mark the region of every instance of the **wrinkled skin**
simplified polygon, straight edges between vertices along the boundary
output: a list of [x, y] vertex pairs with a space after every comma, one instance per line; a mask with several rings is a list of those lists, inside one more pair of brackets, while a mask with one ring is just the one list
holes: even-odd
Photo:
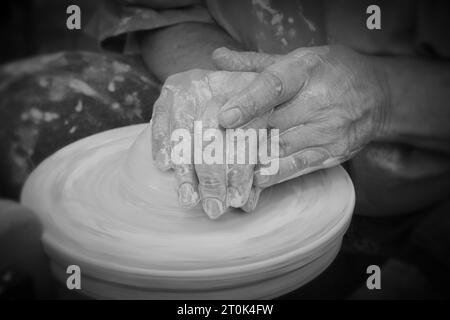
[[[252, 188], [254, 164], [226, 164], [225, 159], [219, 164], [206, 164], [174, 163], [171, 158], [171, 152], [178, 141], [171, 141], [171, 134], [178, 129], [188, 129], [193, 138], [194, 121], [202, 120], [203, 132], [208, 128], [218, 129], [224, 133], [218, 122], [218, 113], [220, 109], [229, 99], [253, 81], [257, 77], [255, 73], [228, 72], [224, 71], [215, 72], [203, 70], [192, 70], [171, 76], [166, 80], [160, 96], [154, 106], [152, 121], [152, 149], [155, 162], [161, 170], [173, 169], [177, 179], [179, 201], [182, 206], [188, 208], [195, 206], [200, 200], [204, 210], [210, 218], [215, 219], [221, 215], [230, 207], [241, 208], [245, 211], [251, 211], [255, 208], [260, 192], [260, 188]], [[266, 127], [267, 123], [262, 118], [258, 121], [254, 121], [245, 127]], [[207, 146], [209, 142], [203, 142], [203, 151]]]
[[[340, 45], [297, 49], [286, 55], [271, 55], [253, 52], [235, 52], [221, 47], [213, 53], [213, 61], [219, 69], [236, 72], [232, 73], [194, 70], [172, 76], [167, 80], [161, 95], [154, 107], [153, 128], [153, 144], [155, 159], [159, 167], [166, 170], [173, 167], [178, 178], [180, 203], [187, 207], [194, 206], [200, 199], [206, 213], [213, 218], [220, 216], [228, 206], [241, 207], [248, 212], [254, 209], [261, 189], [318, 170], [335, 166], [351, 158], [369, 142], [375, 139], [382, 139], [389, 108], [389, 93], [387, 89], [385, 75], [377, 69], [370, 59]], [[262, 175], [260, 164], [255, 168], [251, 165], [236, 165], [230, 168], [225, 165], [174, 165], [170, 163], [170, 133], [177, 128], [187, 128], [192, 131], [194, 120], [203, 120], [204, 127], [219, 128], [279, 128], [279, 171], [272, 175]]]
[[268, 123], [269, 127], [279, 129], [280, 152], [279, 171], [274, 175], [261, 175], [256, 167], [254, 184], [264, 188], [294, 178], [313, 171], [337, 165], [349, 159], [371, 140], [383, 137], [383, 129], [389, 110], [389, 95], [384, 74], [376, 68], [370, 59], [340, 45], [297, 49], [284, 56], [263, 54], [254, 52], [237, 52], [222, 48], [216, 50], [213, 54], [213, 60], [219, 69], [231, 71], [251, 71], [260, 73], [257, 78], [223, 106], [219, 115], [219, 123], [226, 128], [239, 127], [252, 119], [272, 110]]

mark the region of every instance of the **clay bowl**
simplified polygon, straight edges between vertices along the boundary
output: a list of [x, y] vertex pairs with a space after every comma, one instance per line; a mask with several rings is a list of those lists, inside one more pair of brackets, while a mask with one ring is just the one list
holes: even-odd
[[116, 299], [264, 299], [277, 297], [296, 289], [315, 278], [332, 262], [339, 250], [343, 236], [350, 222], [355, 199], [352, 182], [343, 168], [337, 167], [307, 175], [264, 190], [256, 211], [248, 214], [238, 210], [232, 211], [215, 220], [211, 220], [198, 208], [187, 210], [179, 208], [176, 197], [174, 177], [169, 173], [162, 173], [153, 166], [150, 147], [151, 131], [147, 125], [135, 125], [103, 132], [78, 141], [60, 150], [43, 162], [29, 177], [22, 192], [22, 203], [36, 212], [44, 225], [43, 243], [51, 260], [53, 273], [65, 285], [67, 277], [66, 268], [70, 265], [78, 265], [81, 270], [81, 292], [91, 298]]

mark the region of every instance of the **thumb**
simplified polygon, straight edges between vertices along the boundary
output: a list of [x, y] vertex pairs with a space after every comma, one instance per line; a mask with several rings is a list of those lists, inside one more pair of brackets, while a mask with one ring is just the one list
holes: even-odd
[[241, 52], [228, 49], [224, 47], [222, 47], [215, 50], [212, 55], [212, 59], [214, 64], [218, 69], [228, 71], [255, 72], [260, 72], [277, 61], [279, 55], [273, 55], [264, 53], [252, 52]]

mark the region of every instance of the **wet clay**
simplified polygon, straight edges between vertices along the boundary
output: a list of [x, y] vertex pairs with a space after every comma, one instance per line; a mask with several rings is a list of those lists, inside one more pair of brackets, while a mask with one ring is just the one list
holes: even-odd
[[82, 274], [82, 293], [95, 298], [111, 298], [156, 299], [160, 298], [203, 299], [242, 299], [272, 298], [290, 291], [311, 280], [327, 267], [339, 250], [342, 237], [349, 224], [354, 205], [354, 191], [350, 178], [340, 166], [289, 181], [263, 191], [259, 204], [254, 213], [245, 213], [239, 210], [229, 212], [217, 220], [210, 220], [199, 206], [189, 210], [180, 208], [178, 204], [175, 179], [172, 174], [159, 171], [153, 164], [151, 152], [151, 127], [143, 124], [110, 130], [78, 141], [62, 149], [46, 160], [32, 173], [25, 185], [22, 195], [22, 203], [36, 212], [44, 225], [43, 242], [52, 260], [54, 274], [65, 283], [67, 276], [65, 272], [68, 265], [79, 264]]

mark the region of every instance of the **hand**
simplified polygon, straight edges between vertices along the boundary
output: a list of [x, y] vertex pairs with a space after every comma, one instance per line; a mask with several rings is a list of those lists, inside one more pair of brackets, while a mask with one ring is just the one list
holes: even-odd
[[250, 52], [237, 52], [222, 48], [216, 50], [213, 54], [213, 60], [219, 69], [231, 71], [252, 71], [260, 73], [253, 82], [228, 101], [222, 108], [219, 115], [219, 123], [226, 128], [235, 128], [243, 125], [252, 119], [272, 110], [268, 123], [269, 127], [279, 129], [280, 156], [278, 173], [274, 175], [260, 175], [257, 167], [255, 175], [255, 186], [266, 187], [317, 170], [337, 165], [349, 159], [367, 143], [376, 137], [381, 136], [389, 101], [384, 74], [375, 68], [370, 59], [347, 48], [338, 46], [319, 47], [298, 49], [284, 56], [272, 55]]
[[[260, 188], [252, 188], [254, 164], [231, 164], [227, 165], [225, 159], [220, 163], [209, 164], [180, 163], [171, 158], [171, 153], [178, 141], [171, 141], [172, 133], [178, 129], [186, 129], [193, 138], [194, 121], [202, 121], [203, 130], [202, 135], [208, 129], [216, 129], [224, 133], [218, 122], [218, 114], [220, 107], [241, 89], [251, 83], [256, 77], [255, 73], [216, 72], [203, 70], [193, 70], [170, 76], [166, 81], [162, 89], [161, 94], [154, 106], [152, 121], [152, 145], [153, 155], [156, 165], [162, 170], [174, 169], [177, 180], [178, 196], [181, 206], [189, 208], [195, 206], [200, 200], [204, 210], [211, 218], [215, 219], [224, 213], [228, 207], [240, 207], [246, 211], [251, 211], [255, 208], [260, 192]], [[266, 120], [252, 122], [249, 126], [256, 127], [267, 127]], [[204, 142], [202, 152], [209, 144]]]

